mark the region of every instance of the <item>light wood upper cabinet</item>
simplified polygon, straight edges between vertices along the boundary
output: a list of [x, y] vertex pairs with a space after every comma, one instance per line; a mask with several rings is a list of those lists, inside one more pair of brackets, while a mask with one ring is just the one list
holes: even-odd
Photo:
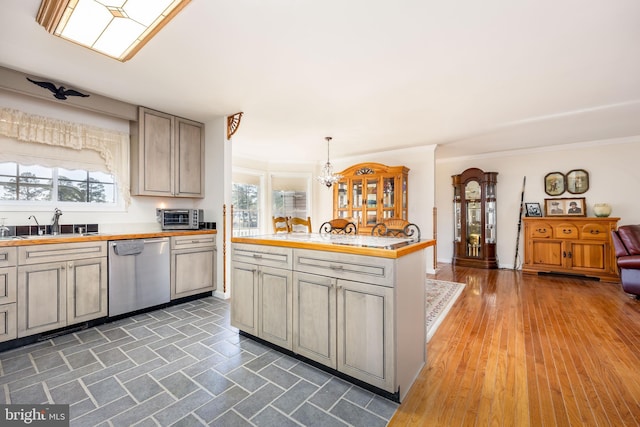
[[204, 197], [204, 124], [160, 112], [140, 106], [138, 121], [131, 124], [131, 195], [139, 195], [200, 198]]
[[396, 166], [392, 167], [377, 163], [362, 163], [351, 166], [340, 173], [343, 177], [334, 187], [333, 217], [348, 219], [356, 225], [359, 234], [370, 234], [373, 227], [386, 218], [397, 218], [408, 219], [408, 175], [409, 169], [403, 166]]

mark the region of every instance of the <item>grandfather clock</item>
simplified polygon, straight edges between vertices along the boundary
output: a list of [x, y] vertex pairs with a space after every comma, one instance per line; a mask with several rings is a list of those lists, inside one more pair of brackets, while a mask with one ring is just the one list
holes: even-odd
[[454, 265], [470, 267], [489, 268], [498, 268], [496, 252], [496, 194], [497, 172], [485, 172], [477, 168], [469, 168], [460, 174], [452, 176], [454, 191]]

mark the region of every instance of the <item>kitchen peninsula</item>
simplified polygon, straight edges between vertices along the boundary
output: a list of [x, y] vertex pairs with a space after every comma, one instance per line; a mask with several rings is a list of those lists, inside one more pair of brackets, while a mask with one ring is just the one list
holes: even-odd
[[231, 323], [244, 334], [275, 346], [295, 356], [308, 361], [393, 400], [402, 401], [426, 361], [425, 303], [426, 248], [435, 244], [435, 240], [414, 241], [408, 238], [377, 237], [360, 235], [344, 235], [287, 233], [270, 235], [232, 238], [231, 273]]

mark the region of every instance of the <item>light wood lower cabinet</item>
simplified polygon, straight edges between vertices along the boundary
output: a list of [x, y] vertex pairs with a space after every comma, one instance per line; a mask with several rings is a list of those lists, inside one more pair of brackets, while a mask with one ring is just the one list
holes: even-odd
[[393, 389], [395, 359], [394, 344], [394, 323], [393, 288], [298, 272], [294, 272], [293, 313], [294, 352], [382, 389], [389, 390]]
[[17, 247], [10, 248], [0, 248], [0, 342], [8, 341], [17, 337], [17, 266]]
[[262, 251], [260, 247], [238, 247], [234, 245], [232, 256], [233, 262], [231, 270], [231, 282], [235, 285], [231, 286], [231, 325], [237, 328], [288, 350], [292, 350], [292, 291], [291, 250], [280, 248], [268, 248]]
[[423, 250], [395, 259], [314, 250], [234, 243], [232, 247], [231, 306], [231, 324], [243, 331], [290, 350], [295, 353], [383, 390], [403, 398], [426, 360], [424, 276], [427, 267]]
[[542, 218], [524, 218], [525, 256], [522, 270], [526, 273], [539, 273], [539, 272], [568, 274], [599, 278], [604, 281], [619, 282], [614, 249], [612, 242], [611, 232], [616, 229], [619, 218], [597, 218], [583, 217], [571, 218], [563, 217], [555, 218], [546, 217]]
[[215, 280], [215, 258], [216, 252], [215, 235], [209, 234], [200, 235], [178, 236], [171, 237], [171, 300], [201, 293], [214, 291], [216, 287]]
[[107, 242], [88, 242], [82, 243], [25, 246], [18, 248], [18, 338], [31, 335], [106, 316], [108, 308], [107, 295]]

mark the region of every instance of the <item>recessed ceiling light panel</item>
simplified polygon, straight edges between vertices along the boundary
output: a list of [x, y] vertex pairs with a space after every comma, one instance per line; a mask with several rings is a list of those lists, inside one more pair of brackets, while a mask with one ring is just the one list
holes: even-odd
[[117, 59], [123, 62], [131, 58], [169, 21], [191, 0], [43, 0], [40, 7], [36, 20], [52, 34]]

